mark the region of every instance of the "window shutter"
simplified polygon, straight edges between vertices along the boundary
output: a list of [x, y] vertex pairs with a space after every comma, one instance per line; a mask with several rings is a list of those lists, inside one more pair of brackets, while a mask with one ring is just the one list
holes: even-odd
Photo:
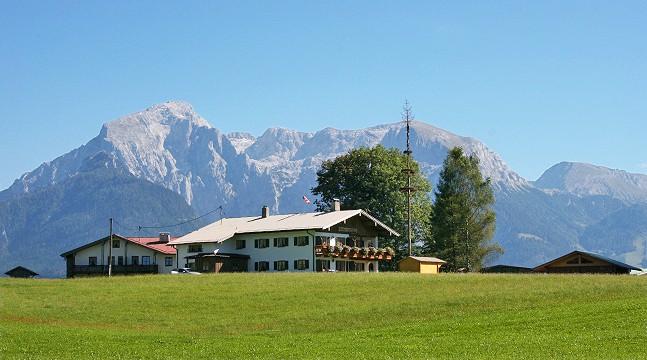
[[293, 239], [294, 241], [294, 246], [297, 246], [298, 244], [298, 240], [297, 242], [298, 237], [294, 237]]
[[255, 241], [254, 239], [255, 243], [254, 247], [257, 248], [258, 248], [259, 239], [255, 239]]
[[306, 270], [309, 269], [309, 261], [307, 258], [305, 261], [305, 268]]
[[277, 247], [277, 240], [279, 239], [275, 238], [273, 239], [274, 243], [274, 247]]
[[309, 236], [305, 236], [305, 245], [308, 246], [309, 244]]
[[259, 266], [258, 262], [255, 262], [254, 265], [255, 271], [258, 271]]
[[278, 266], [277, 268], [277, 261], [274, 261], [274, 265], [273, 263], [274, 267], [274, 270], [277, 270]]
[[298, 260], [294, 260], [294, 270], [298, 270]]

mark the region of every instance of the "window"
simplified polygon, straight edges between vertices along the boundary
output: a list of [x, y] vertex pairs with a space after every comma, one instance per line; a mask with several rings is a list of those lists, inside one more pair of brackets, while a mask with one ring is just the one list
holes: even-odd
[[288, 238], [286, 237], [281, 237], [279, 238], [274, 238], [274, 247], [287, 247], [288, 245]]
[[246, 246], [246, 240], [236, 240], [236, 249], [244, 249]]
[[118, 256], [118, 261], [117, 265], [123, 266], [124, 264], [124, 257], [122, 256]]
[[150, 256], [142, 256], [142, 265], [151, 265], [150, 260]]
[[112, 244], [112, 248], [120, 248], [120, 240], [113, 240]]
[[202, 245], [200, 244], [192, 244], [188, 246], [188, 252], [193, 253], [198, 252], [202, 252]]
[[268, 271], [269, 269], [269, 262], [267, 261], [257, 261], [259, 262], [255, 262], [255, 271], [260, 271], [258, 272], [264, 271]]
[[581, 259], [580, 257], [581, 263], [582, 264], [588, 264], [593, 263], [593, 261], [583, 257]]
[[165, 257], [165, 266], [172, 266], [173, 264], [173, 257]]
[[255, 239], [255, 248], [265, 248], [269, 247], [269, 239]]
[[309, 260], [305, 259], [294, 260], [294, 269], [299, 270], [308, 270], [309, 268]]
[[328, 245], [330, 237], [324, 236], [316, 236], [315, 241], [316, 241], [315, 244], [318, 245]]
[[297, 246], [305, 246], [309, 245], [309, 237], [307, 236], [297, 236], [299, 237], [294, 237], [294, 245]]
[[89, 257], [89, 266], [97, 266], [97, 257]]
[[579, 264], [579, 258], [575, 257], [577, 258], [573, 258], [573, 259], [566, 262], [566, 264]]
[[277, 261], [274, 261], [274, 270], [277, 271], [284, 271], [288, 270], [288, 261], [286, 260], [281, 260]]
[[139, 256], [132, 256], [132, 262], [131, 260], [132, 264], [133, 265], [139, 265]]
[[317, 273], [318, 272], [325, 272], [329, 271], [330, 267], [330, 260], [325, 260], [317, 259], [315, 264]]
[[111, 261], [110, 261], [112, 265], [115, 265], [115, 258], [113, 255], [111, 258]]

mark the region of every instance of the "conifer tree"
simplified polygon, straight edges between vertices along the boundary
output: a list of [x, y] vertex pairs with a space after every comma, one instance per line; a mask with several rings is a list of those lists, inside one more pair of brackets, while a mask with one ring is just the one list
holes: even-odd
[[495, 212], [491, 209], [495, 201], [489, 178], [484, 180], [478, 167], [479, 159], [474, 155], [465, 156], [460, 147], [454, 147], [449, 152], [444, 162], [435, 193], [435, 200], [431, 217], [431, 238], [424, 249], [429, 254], [447, 261], [446, 268], [451, 271], [462, 269], [469, 271], [478, 271], [484, 263], [503, 253], [503, 249], [497, 244], [492, 243], [495, 227]]

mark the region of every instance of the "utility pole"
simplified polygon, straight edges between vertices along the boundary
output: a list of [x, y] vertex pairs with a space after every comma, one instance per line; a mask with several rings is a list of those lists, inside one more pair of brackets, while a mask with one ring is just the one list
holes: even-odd
[[413, 119], [413, 116], [411, 112], [411, 108], [408, 103], [408, 101], [405, 101], [402, 115], [403, 119], [406, 123], [406, 149], [403, 153], [407, 155], [407, 168], [402, 170], [402, 173], [407, 174], [407, 186], [400, 188], [400, 191], [407, 194], [407, 212], [408, 228], [407, 232], [408, 244], [408, 256], [412, 256], [412, 241], [411, 198], [411, 194], [417, 190], [411, 186], [411, 177], [415, 172], [411, 167], [411, 156], [412, 152], [410, 149], [410, 123]]
[[113, 229], [113, 218], [109, 218], [110, 224], [110, 231], [109, 250], [108, 260], [109, 264], [108, 271], [108, 276], [111, 277], [112, 273], [112, 257]]
[[469, 254], [469, 219], [466, 219], [466, 263], [466, 268], [468, 272], [470, 271]]

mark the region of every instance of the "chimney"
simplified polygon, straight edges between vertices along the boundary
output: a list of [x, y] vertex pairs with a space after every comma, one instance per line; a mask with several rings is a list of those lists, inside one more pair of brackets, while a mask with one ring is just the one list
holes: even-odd
[[159, 233], [159, 242], [164, 243], [168, 243], [170, 240], [170, 233], [166, 232], [163, 232]]
[[332, 211], [340, 211], [341, 209], [341, 203], [339, 199], [335, 198], [333, 200], [332, 207]]
[[266, 218], [270, 216], [270, 210], [268, 206], [266, 205], [264, 205], [262, 209], [262, 218]]

